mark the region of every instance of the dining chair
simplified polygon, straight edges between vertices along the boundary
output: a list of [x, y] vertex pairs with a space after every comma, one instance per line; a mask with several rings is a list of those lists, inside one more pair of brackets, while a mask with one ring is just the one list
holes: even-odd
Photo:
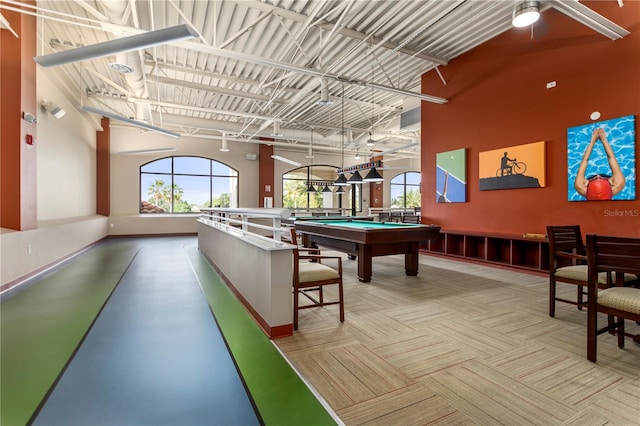
[[[577, 306], [580, 311], [588, 304], [585, 299], [588, 273], [586, 250], [579, 225], [568, 225], [564, 226], [547, 226], [547, 235], [550, 256], [549, 267], [549, 315], [554, 318], [556, 302], [562, 302]], [[571, 284], [577, 286], [576, 301], [557, 296], [557, 283]], [[610, 286], [610, 279], [607, 273], [598, 274], [598, 282], [601, 289]], [[638, 279], [633, 275], [625, 275], [624, 279], [627, 285]]]
[[[590, 233], [586, 236], [587, 246], [588, 277], [587, 314], [587, 357], [591, 362], [596, 362], [597, 354], [597, 336], [606, 332], [617, 334], [619, 348], [624, 348], [624, 336], [634, 337], [625, 333], [625, 320], [640, 322], [640, 288], [625, 286], [625, 276], [640, 276], [640, 238], [631, 238], [595, 235]], [[614, 278], [614, 286], [602, 290], [598, 284], [598, 274], [605, 272]], [[608, 325], [598, 329], [598, 313], [606, 314], [608, 318]]]
[[401, 221], [402, 223], [419, 224], [420, 222], [420, 216], [416, 215], [403, 215]]
[[[297, 246], [293, 251], [293, 288], [294, 310], [294, 330], [298, 329], [299, 310], [338, 304], [340, 321], [344, 323], [344, 303], [342, 269], [342, 258], [338, 256], [321, 255], [319, 250], [314, 248], [310, 249], [301, 248]], [[337, 300], [326, 301], [324, 295], [324, 286], [337, 285], [338, 289]], [[300, 295], [312, 302], [309, 304], [300, 305]], [[295, 230], [292, 229], [292, 242], [296, 241]], [[337, 266], [332, 267], [322, 262], [331, 262]], [[313, 293], [318, 291], [317, 296]]]
[[381, 222], [387, 222], [391, 220], [391, 214], [388, 212], [379, 212], [378, 215], [378, 220]]
[[[549, 246], [550, 261], [549, 266], [549, 315], [554, 318], [556, 301], [576, 305], [581, 310], [586, 304], [584, 297], [586, 293], [583, 289], [587, 286], [588, 274], [586, 251], [582, 237], [580, 225], [570, 225], [566, 226], [547, 226], [547, 235]], [[558, 282], [577, 286], [577, 295], [576, 300], [571, 300], [557, 296], [557, 286]]]

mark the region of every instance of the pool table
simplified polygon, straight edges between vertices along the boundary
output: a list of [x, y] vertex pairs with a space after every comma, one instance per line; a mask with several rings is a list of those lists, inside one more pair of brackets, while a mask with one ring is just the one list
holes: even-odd
[[419, 242], [438, 238], [440, 226], [428, 225], [350, 220], [333, 220], [319, 219], [315, 220], [296, 221], [294, 225], [297, 232], [302, 234], [303, 243], [304, 247], [314, 247], [321, 246], [346, 253], [352, 257], [358, 257], [358, 279], [362, 282], [370, 282], [372, 274], [372, 257], [379, 256], [401, 254], [405, 254], [405, 273], [410, 276], [416, 276], [418, 271]]

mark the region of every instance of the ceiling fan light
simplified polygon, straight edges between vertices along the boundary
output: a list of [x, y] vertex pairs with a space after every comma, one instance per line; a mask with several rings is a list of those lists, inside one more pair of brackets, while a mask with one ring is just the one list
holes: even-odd
[[515, 27], [525, 27], [531, 25], [537, 21], [540, 16], [539, 5], [539, 1], [525, 1], [521, 3], [514, 6], [512, 17], [512, 25]]

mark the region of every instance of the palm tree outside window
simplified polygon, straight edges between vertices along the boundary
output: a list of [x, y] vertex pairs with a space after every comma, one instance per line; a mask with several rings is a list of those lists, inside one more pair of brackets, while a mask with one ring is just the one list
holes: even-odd
[[390, 182], [391, 206], [393, 208], [419, 208], [421, 204], [421, 194], [420, 189], [421, 173], [417, 172], [407, 172], [395, 176]]

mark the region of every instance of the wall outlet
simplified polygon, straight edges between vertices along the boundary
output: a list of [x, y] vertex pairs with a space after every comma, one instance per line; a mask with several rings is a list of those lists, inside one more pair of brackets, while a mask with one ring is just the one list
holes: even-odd
[[31, 244], [28, 244], [27, 247], [27, 253], [30, 254], [32, 253], [32, 249]]

